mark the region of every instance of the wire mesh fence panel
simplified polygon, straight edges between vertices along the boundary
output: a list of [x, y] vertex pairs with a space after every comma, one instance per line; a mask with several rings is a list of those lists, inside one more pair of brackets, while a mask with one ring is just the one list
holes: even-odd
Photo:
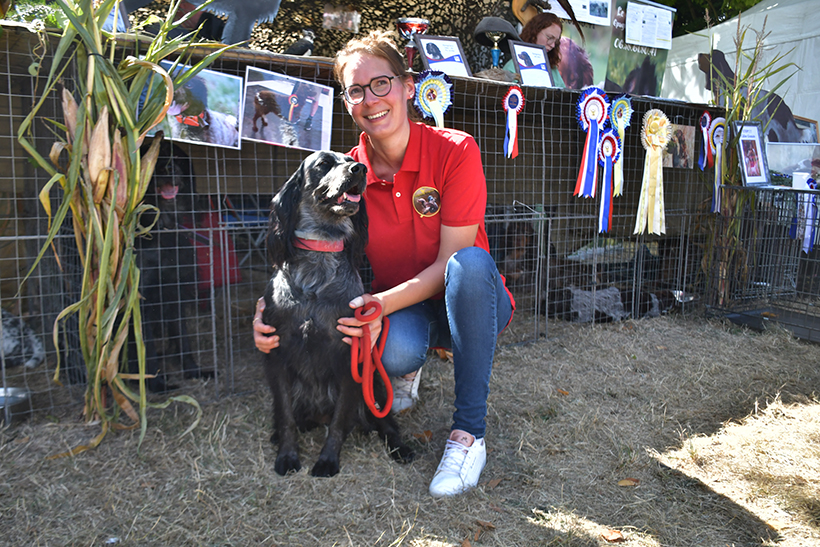
[[709, 298], [718, 312], [727, 314], [733, 321], [761, 330], [769, 324], [776, 324], [791, 330], [799, 337], [820, 342], [820, 255], [817, 250], [816, 191], [787, 188], [750, 188], [726, 189], [732, 197], [732, 202], [740, 204], [730, 216], [723, 217], [716, 228], [720, 244], [716, 246], [710, 279]]
[[[635, 113], [623, 143], [624, 193], [613, 200], [612, 227], [603, 234], [598, 229], [600, 199], [573, 196], [585, 136], [576, 119], [579, 91], [523, 87], [526, 105], [518, 119], [518, 157], [510, 158], [503, 150], [508, 118], [501, 104], [510, 84], [475, 78], [453, 78], [452, 106], [445, 116], [445, 126], [471, 133], [480, 147], [487, 187], [486, 225], [491, 253], [517, 302], [516, 316], [501, 338], [501, 343], [525, 343], [546, 335], [548, 320], [597, 321], [652, 315], [689, 296], [702, 294], [703, 218], [711, 196], [708, 176], [695, 168], [699, 135], [694, 135], [677, 149], [678, 157], [664, 172], [666, 233], [653, 235], [634, 230], [645, 155], [640, 139], [641, 118], [647, 110], [660, 107], [677, 126], [694, 129], [704, 107], [641, 97], [631, 99]], [[156, 294], [163, 306], [142, 305], [152, 314], [155, 358], [168, 386], [212, 399], [260, 387], [255, 383], [262, 357], [253, 344], [251, 322], [256, 304], [272, 274], [265, 248], [270, 200], [311, 151], [297, 145], [321, 127], [309, 127], [310, 109], [295, 110], [288, 96], [280, 99], [279, 112], [263, 112], [267, 127], [246, 107], [241, 124], [257, 136], [243, 138], [239, 149], [176, 141], [165, 156], [164, 168], [190, 179], [190, 208], [138, 246], [153, 254]], [[78, 351], [79, 327], [74, 316], [61, 323], [61, 386], [52, 381], [58, 356], [51, 337], [56, 314], [78, 299], [83, 274], [72, 228], [67, 224], [25, 284], [21, 282], [41, 249], [49, 222], [36, 196], [48, 178], [32, 166], [16, 139], [17, 127], [30, 108], [40, 82], [28, 71], [39, 39], [27, 32], [12, 29], [0, 37], [6, 56], [0, 67], [0, 255], [0, 299], [5, 312], [24, 320], [46, 352], [42, 363], [32, 368], [3, 366], [2, 387], [23, 387], [33, 394], [26, 406], [14, 408], [16, 414], [53, 409], [82, 402], [85, 366]], [[244, 79], [248, 66], [332, 89], [330, 149], [346, 152], [358, 143], [360, 132], [346, 111], [331, 73], [330, 58], [301, 58], [244, 50], [222, 55], [210, 70]], [[43, 119], [38, 119], [33, 139], [45, 155], [55, 139]], [[264, 128], [278, 127], [277, 139], [288, 138], [287, 146], [269, 144], [258, 138]], [[48, 98], [43, 115], [61, 119], [57, 96]], [[243, 100], [256, 99], [247, 89]]]

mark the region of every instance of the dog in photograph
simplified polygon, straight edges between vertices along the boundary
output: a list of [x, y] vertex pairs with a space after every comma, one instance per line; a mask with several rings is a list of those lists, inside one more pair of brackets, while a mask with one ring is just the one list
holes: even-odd
[[[342, 154], [323, 151], [310, 154], [272, 200], [267, 248], [275, 272], [266, 289], [263, 322], [276, 327], [281, 343], [265, 357], [265, 371], [273, 397], [274, 434], [271, 440], [279, 445], [274, 470], [281, 475], [300, 470], [297, 433], [324, 423], [328, 424], [327, 439], [310, 474], [328, 477], [338, 473], [340, 452], [345, 439], [357, 424], [366, 432], [375, 430], [386, 443], [393, 459], [402, 462], [412, 461], [413, 452], [402, 442], [397, 424], [389, 414], [383, 418], [376, 418], [366, 406], [361, 387], [351, 376], [350, 347], [341, 341], [343, 336], [336, 328], [338, 317], [353, 315], [348, 303], [365, 292], [358, 272], [367, 238], [367, 217], [362, 195], [366, 185], [366, 166]], [[383, 409], [386, 402], [386, 387], [377, 381], [374, 390], [377, 402]]]
[[[770, 142], [790, 142], [797, 143], [810, 142], [810, 131], [801, 129], [797, 126], [791, 109], [777, 93], [761, 90], [760, 97], [766, 97], [752, 109], [749, 119], [759, 121], [764, 129], [765, 135]], [[698, 54], [698, 67], [705, 75], [705, 89], [713, 92], [716, 102], [721, 95], [719, 103], [723, 106], [728, 95], [727, 87], [735, 84], [735, 73], [721, 50], [713, 50], [710, 54], [704, 53]], [[748, 94], [748, 88], [744, 86], [740, 89], [743, 94]]]
[[444, 57], [439, 47], [431, 42], [426, 45], [427, 58], [434, 60], [443, 60]]
[[594, 78], [594, 71], [586, 51], [570, 38], [566, 37], [562, 37], [560, 41], [560, 53], [561, 55], [558, 69], [567, 89], [581, 89], [593, 84]]
[[253, 132], [258, 131], [257, 126], [257, 120], [261, 120], [261, 124], [263, 128], [269, 126], [265, 118], [268, 114], [272, 113], [280, 118], [282, 117], [281, 108], [278, 102], [276, 93], [269, 90], [259, 90], [254, 96], [254, 115], [252, 121], [252, 128]]
[[[148, 235], [135, 238], [136, 262], [141, 272], [140, 284], [142, 323], [146, 354], [146, 374], [156, 375], [146, 381], [149, 389], [155, 392], [163, 392], [176, 388], [167, 382], [167, 369], [163, 367], [163, 355], [173, 355], [179, 362], [186, 378], [195, 378], [203, 375], [193, 356], [187, 325], [189, 310], [196, 300], [196, 256], [191, 234], [183, 225], [192, 226], [196, 207], [196, 196], [190, 158], [176, 145], [164, 140], [160, 146], [159, 158], [152, 178], [145, 193], [144, 202], [157, 208], [143, 213], [139, 223], [145, 228], [156, 222]], [[128, 353], [132, 371], [136, 371], [136, 347], [132, 339]]]
[[171, 128], [172, 137], [177, 140], [195, 141], [209, 144], [236, 147], [239, 141], [238, 121], [235, 116], [216, 111], [209, 108], [208, 99], [208, 91], [205, 81], [199, 77], [193, 77], [186, 84], [174, 90], [174, 100], [168, 111], [168, 117]]
[[45, 361], [45, 348], [42, 341], [22, 318], [9, 311], [2, 309], [0, 313], [2, 321], [2, 331], [0, 331], [0, 361], [4, 370], [11, 368], [23, 366], [27, 368], [33, 368]]

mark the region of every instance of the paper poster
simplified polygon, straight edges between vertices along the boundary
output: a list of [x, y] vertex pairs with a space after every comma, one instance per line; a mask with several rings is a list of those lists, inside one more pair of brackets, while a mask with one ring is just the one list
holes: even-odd
[[248, 66], [246, 70], [246, 84], [244, 98], [242, 139], [246, 140], [309, 150], [330, 150], [332, 125], [333, 89], [319, 84]]
[[[577, 20], [581, 22], [597, 25], [609, 26], [611, 19], [611, 0], [568, 0]], [[545, 11], [554, 13], [558, 17], [569, 20], [570, 18], [566, 11], [556, 2], [550, 2], [552, 8]]]
[[[611, 30], [611, 45], [606, 73], [606, 81], [604, 87], [607, 92], [624, 93], [632, 95], [659, 96], [661, 89], [667, 58], [669, 53], [668, 49], [628, 43], [626, 37], [628, 30], [627, 19], [629, 15], [628, 10], [641, 3], [628, 0], [616, 0], [614, 6], [615, 12]], [[674, 12], [668, 9], [669, 15], [673, 16]]]
[[630, 1], [627, 5], [626, 12], [626, 26], [625, 41], [629, 44], [667, 50], [671, 48], [673, 13], [669, 8], [661, 7]]

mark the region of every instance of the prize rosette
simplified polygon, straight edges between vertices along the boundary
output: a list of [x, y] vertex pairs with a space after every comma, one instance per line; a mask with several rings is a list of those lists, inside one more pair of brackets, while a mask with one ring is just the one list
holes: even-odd
[[[630, 98], [626, 95], [622, 95], [613, 102], [611, 108], [610, 120], [618, 135], [621, 142], [625, 139], [625, 129], [630, 126], [633, 112]], [[614, 174], [613, 178], [614, 184], [614, 196], [621, 196], [623, 189], [623, 161], [617, 161], [614, 166]]]
[[299, 104], [299, 97], [295, 94], [291, 94], [288, 98], [289, 109], [288, 116], [288, 122], [293, 123], [293, 116], [294, 110]]
[[723, 153], [726, 123], [725, 118], [721, 117], [716, 117], [711, 121], [708, 132], [708, 142], [711, 153], [714, 159], [715, 173], [713, 195], [711, 212], [719, 212], [721, 204], [721, 196], [720, 187], [722, 179], [723, 163]]
[[600, 205], [599, 218], [599, 232], [602, 233], [608, 232], [612, 223], [612, 201], [614, 185], [613, 176], [613, 167], [619, 162], [621, 151], [621, 142], [619, 136], [614, 128], [610, 128], [602, 132], [598, 154], [598, 161], [604, 169], [602, 183], [602, 197]]
[[452, 104], [452, 83], [449, 77], [442, 72], [429, 70], [420, 73], [416, 84], [414, 105], [421, 115], [427, 118], [433, 118], [437, 127], [444, 127], [444, 115]]
[[517, 131], [517, 115], [522, 111], [525, 104], [525, 100], [521, 88], [516, 85], [511, 86], [503, 99], [503, 107], [506, 113], [506, 128], [504, 144], [504, 151], [507, 158], [515, 158], [518, 154]]
[[702, 172], [708, 167], [712, 168], [714, 161], [710, 143], [709, 130], [712, 120], [711, 116], [708, 112], [704, 111], [699, 120], [699, 125], [702, 135], [702, 151], [699, 160], [699, 166]]
[[597, 182], [597, 165], [596, 158], [600, 131], [608, 117], [610, 103], [603, 90], [595, 87], [589, 87], [582, 94], [577, 105], [577, 117], [580, 126], [587, 134], [575, 190], [573, 195], [585, 197], [595, 197]]
[[665, 233], [665, 217], [664, 206], [662, 153], [671, 139], [671, 124], [667, 116], [660, 109], [652, 109], [645, 114], [641, 134], [641, 142], [646, 151], [646, 155], [635, 229], [634, 234], [643, 233], [648, 226], [650, 233], [659, 235]]
[[[818, 209], [817, 204], [817, 197], [814, 192], [808, 193], [802, 193], [799, 194], [802, 207], [797, 208], [798, 211], [803, 210], [805, 217], [803, 224], [802, 250], [807, 254], [812, 252], [817, 236]], [[810, 190], [815, 190], [818, 186], [813, 178], [807, 179], [807, 185]]]

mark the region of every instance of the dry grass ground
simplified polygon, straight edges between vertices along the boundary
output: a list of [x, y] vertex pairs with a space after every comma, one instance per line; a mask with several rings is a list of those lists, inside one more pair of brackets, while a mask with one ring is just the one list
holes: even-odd
[[353, 435], [344, 447], [341, 474], [329, 479], [314, 479], [307, 472], [322, 444], [323, 430], [302, 436], [303, 472], [283, 478], [272, 472], [275, 450], [268, 440], [271, 431], [270, 398], [257, 363], [242, 369], [250, 392], [205, 405], [201, 425], [190, 435], [179, 437], [194, 417], [185, 405], [151, 413], [148, 437], [138, 454], [136, 432], [112, 433], [98, 449], [74, 458], [47, 460], [47, 456], [89, 439], [97, 430], [69, 415], [22, 422], [0, 432], [0, 545], [202, 545], [409, 546], [418, 547], [480, 545], [574, 547], [608, 545], [604, 535], [619, 532], [625, 546], [807, 546], [820, 544], [820, 405], [814, 393], [820, 385], [820, 346], [799, 342], [780, 330], [759, 334], [698, 317], [667, 316], [656, 319], [593, 326], [551, 322], [547, 340], [528, 345], [500, 347], [495, 363], [488, 421], [489, 460], [478, 489], [454, 499], [435, 500], [426, 491], [441, 453], [452, 410], [452, 374], [450, 364], [433, 357], [424, 370], [419, 407], [399, 418], [405, 434], [416, 445], [418, 460], [406, 466], [392, 463], [375, 436]]

